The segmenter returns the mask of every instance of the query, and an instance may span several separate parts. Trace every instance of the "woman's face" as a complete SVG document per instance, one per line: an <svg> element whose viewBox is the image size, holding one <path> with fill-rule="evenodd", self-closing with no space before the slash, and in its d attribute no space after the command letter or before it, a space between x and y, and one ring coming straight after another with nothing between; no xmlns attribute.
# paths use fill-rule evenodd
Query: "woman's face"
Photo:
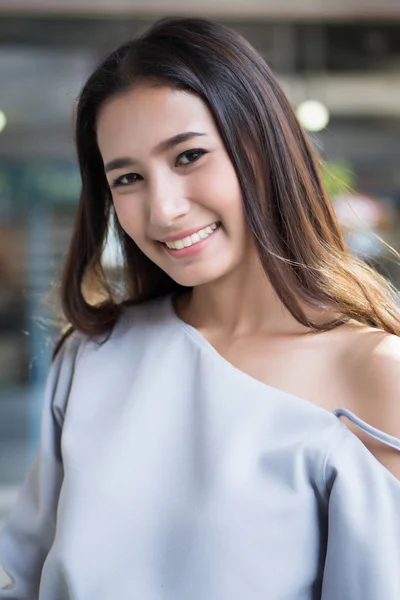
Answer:
<svg viewBox="0 0 400 600"><path fill-rule="evenodd" d="M251 238L242 207L241 191L235 171L226 151L211 114L205 103L195 95L165 87L141 86L107 101L100 110L97 123L98 144L102 155L116 213L121 226L143 252L175 281L184 286L194 286L211 282L226 276L243 264L251 246Z"/></svg>

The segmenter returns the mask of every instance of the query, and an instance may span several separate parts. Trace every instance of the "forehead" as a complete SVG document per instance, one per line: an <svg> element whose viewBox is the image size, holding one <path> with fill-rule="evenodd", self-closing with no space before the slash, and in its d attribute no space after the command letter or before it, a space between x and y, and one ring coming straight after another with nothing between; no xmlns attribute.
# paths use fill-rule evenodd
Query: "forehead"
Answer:
<svg viewBox="0 0 400 600"><path fill-rule="evenodd" d="M99 147L102 154L108 157L122 151L136 155L148 152L161 141L180 133L187 131L197 131L208 134L218 134L210 111L204 101L193 94L166 87L140 86L110 99L100 109L97 121L97 135Z"/></svg>

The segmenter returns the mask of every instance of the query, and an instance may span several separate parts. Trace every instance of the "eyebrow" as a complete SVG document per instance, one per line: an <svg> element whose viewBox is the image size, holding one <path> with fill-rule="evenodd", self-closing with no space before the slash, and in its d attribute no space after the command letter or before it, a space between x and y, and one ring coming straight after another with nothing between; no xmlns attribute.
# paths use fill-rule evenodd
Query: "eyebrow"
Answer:
<svg viewBox="0 0 400 600"><path fill-rule="evenodd" d="M152 150L151 154L160 154L194 137L208 135L204 133L194 132L188 132L180 133L161 142ZM132 166L138 162L132 158L128 157L119 157L121 158L116 158L105 164L105 173L121 168Z"/></svg>

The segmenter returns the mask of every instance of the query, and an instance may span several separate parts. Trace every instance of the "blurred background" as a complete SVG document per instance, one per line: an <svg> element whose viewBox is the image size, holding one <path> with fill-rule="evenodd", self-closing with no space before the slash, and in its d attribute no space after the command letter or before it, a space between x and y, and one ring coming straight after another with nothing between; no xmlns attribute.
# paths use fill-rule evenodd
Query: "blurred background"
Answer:
<svg viewBox="0 0 400 600"><path fill-rule="evenodd" d="M52 313L46 293L57 280L69 239L80 186L74 151L72 129L72 106L90 70L107 52L145 28L157 18L168 15L194 15L211 17L242 32L276 71L295 109L328 167L324 175L352 250L372 263L400 287L400 268L383 243L373 236L374 232L399 251L400 245L400 0L170 0L0 0L0 521L16 494L36 447L43 388L56 331L51 323ZM112 265L112 247L107 256Z"/></svg>

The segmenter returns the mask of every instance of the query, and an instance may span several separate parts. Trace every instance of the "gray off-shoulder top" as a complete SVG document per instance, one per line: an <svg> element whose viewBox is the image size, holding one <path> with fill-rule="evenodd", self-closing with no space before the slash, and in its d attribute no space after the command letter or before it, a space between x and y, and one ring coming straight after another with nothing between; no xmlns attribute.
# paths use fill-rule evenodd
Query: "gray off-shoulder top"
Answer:
<svg viewBox="0 0 400 600"><path fill-rule="evenodd" d="M229 364L191 327L178 320L169 297L125 309L110 338L102 345L77 333L68 339L50 369L44 399L40 448L1 536L0 559L12 582L0 592L0 599L32 600L400 600L400 483L337 418L344 413L370 434L400 450L400 442L359 421L356 416L340 410L340 399L337 414L257 381Z"/></svg>

